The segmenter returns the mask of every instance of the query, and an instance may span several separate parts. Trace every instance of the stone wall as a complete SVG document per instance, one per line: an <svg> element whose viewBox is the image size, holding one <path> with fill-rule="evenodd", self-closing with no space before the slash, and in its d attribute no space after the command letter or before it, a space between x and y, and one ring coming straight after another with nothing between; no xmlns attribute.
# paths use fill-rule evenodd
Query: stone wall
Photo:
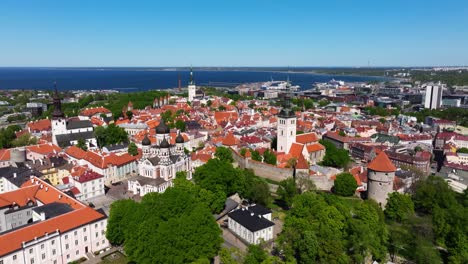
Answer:
<svg viewBox="0 0 468 264"><path fill-rule="evenodd" d="M256 161L249 158L245 158L241 156L238 152L231 148L232 153L235 161L240 168L252 169L256 175L260 177L265 178L276 181L281 181L293 176L293 169L289 168L279 168L273 165L268 164Z"/></svg>

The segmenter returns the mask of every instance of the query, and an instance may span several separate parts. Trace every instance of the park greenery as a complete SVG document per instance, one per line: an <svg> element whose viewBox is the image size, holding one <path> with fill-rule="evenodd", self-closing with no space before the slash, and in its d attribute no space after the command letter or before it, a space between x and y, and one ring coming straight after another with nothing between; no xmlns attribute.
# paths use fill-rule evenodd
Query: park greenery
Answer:
<svg viewBox="0 0 468 264"><path fill-rule="evenodd" d="M87 149L86 141L82 138L80 138L77 143L76 146L77 147L85 151L87 151L88 147Z"/></svg>
<svg viewBox="0 0 468 264"><path fill-rule="evenodd" d="M345 168L351 160L347 151L343 149L338 149L331 141L327 140L322 140L318 141L326 148L326 153L321 164L325 166L328 166L340 168Z"/></svg>
<svg viewBox="0 0 468 264"><path fill-rule="evenodd" d="M152 106L155 98L159 98L167 95L167 93L165 92L150 90L151 91L146 91L127 93L115 93L108 95L107 102L102 105L111 111L115 119L117 119L123 115L122 111L122 107L127 106L129 102L132 102L134 109L143 109L148 106Z"/></svg>
<svg viewBox="0 0 468 264"><path fill-rule="evenodd" d="M456 121L458 125L464 126L468 126L468 109L451 107L446 109L420 109L420 111L405 113L408 115L416 117L418 122L424 122L426 117L431 116L438 118L449 120Z"/></svg>
<svg viewBox="0 0 468 264"><path fill-rule="evenodd" d="M350 196L354 195L358 186L354 177L351 173L346 172L342 173L341 173L336 176L336 180L334 182L334 189L335 193L341 196Z"/></svg>
<svg viewBox="0 0 468 264"><path fill-rule="evenodd" d="M110 125L106 127L102 126L99 126L95 128L94 132L97 142L97 144L101 147L102 147L113 144L124 143L128 142L128 136L126 131L122 128L114 124L110 124Z"/></svg>
<svg viewBox="0 0 468 264"><path fill-rule="evenodd" d="M458 85L459 86L468 85L468 71L415 71L411 71L412 78L414 81L429 82L441 82L450 86L454 86Z"/></svg>
<svg viewBox="0 0 468 264"><path fill-rule="evenodd" d="M128 147L128 153L133 156L135 156L139 154L138 149L135 143L131 142Z"/></svg>
<svg viewBox="0 0 468 264"><path fill-rule="evenodd" d="M21 127L17 125L11 125L6 128L1 128L0 131L0 149L13 147L13 140L17 139L16 138L16 132L21 130Z"/></svg>
<svg viewBox="0 0 468 264"><path fill-rule="evenodd" d="M175 187L167 189L164 193L152 193L145 195L140 203L130 200L120 200L112 203L106 236L112 244L119 245L123 244L126 253L130 260L140 263L209 263L217 254L222 243L221 232L212 215L203 189L200 188L182 177L178 177L175 181Z"/></svg>
<svg viewBox="0 0 468 264"><path fill-rule="evenodd" d="M388 116L397 116L400 114L400 110L396 108L389 109L378 106L369 106L365 108L366 113L370 115L377 116L385 117Z"/></svg>

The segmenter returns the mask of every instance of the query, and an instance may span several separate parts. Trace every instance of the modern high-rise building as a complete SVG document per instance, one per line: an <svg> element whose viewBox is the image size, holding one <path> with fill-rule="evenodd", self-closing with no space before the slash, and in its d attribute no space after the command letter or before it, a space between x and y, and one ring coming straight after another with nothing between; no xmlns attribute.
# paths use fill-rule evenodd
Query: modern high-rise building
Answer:
<svg viewBox="0 0 468 264"><path fill-rule="evenodd" d="M441 107L442 97L442 92L443 88L440 84L438 85L428 85L426 88L425 102L424 107L430 109L437 109Z"/></svg>

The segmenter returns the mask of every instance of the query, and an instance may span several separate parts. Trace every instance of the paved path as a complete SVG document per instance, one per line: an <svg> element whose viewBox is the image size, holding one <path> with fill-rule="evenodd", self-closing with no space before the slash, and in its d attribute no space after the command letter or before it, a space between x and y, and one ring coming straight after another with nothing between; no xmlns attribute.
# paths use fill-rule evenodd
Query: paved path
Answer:
<svg viewBox="0 0 468 264"><path fill-rule="evenodd" d="M89 252L85 256L89 259L81 263L85 264L97 264L102 262L102 260L101 258L105 256L115 252L119 250L118 248L112 248L98 255L94 255L93 253Z"/></svg>

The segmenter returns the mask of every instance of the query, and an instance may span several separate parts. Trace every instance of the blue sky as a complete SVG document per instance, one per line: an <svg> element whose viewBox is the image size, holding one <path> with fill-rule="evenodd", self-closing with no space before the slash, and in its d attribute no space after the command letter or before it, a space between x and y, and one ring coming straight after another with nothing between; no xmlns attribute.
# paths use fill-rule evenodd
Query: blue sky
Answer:
<svg viewBox="0 0 468 264"><path fill-rule="evenodd" d="M203 66L367 66L368 62L373 66L468 65L468 1L396 0L323 0L290 1L276 0L158 1L116 1L94 0L90 1L2 0L0 4L0 66L184 66L188 65Z"/></svg>

